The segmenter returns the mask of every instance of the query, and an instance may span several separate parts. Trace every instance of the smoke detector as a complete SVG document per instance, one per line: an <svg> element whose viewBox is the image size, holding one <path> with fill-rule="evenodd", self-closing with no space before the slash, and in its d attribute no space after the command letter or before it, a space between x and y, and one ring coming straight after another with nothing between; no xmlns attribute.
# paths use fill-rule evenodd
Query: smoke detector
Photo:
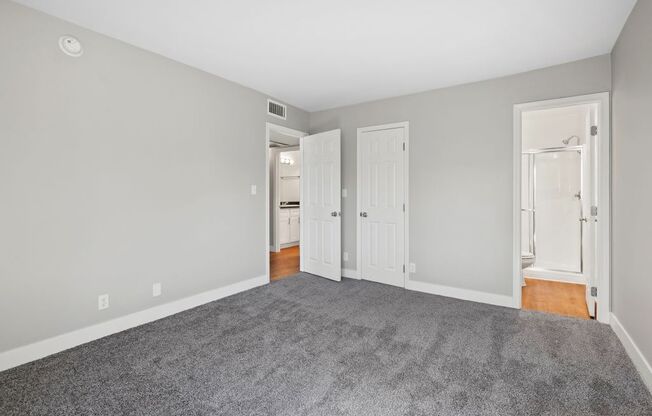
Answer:
<svg viewBox="0 0 652 416"><path fill-rule="evenodd" d="M79 40L73 36L69 35L64 35L59 38L59 45L61 50L66 54L73 57L80 57L83 53L83 49L81 44Z"/></svg>

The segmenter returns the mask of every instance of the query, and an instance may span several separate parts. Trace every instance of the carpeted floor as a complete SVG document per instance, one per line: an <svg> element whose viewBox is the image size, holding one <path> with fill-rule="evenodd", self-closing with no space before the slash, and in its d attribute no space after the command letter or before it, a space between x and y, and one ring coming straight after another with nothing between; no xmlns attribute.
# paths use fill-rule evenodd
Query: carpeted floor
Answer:
<svg viewBox="0 0 652 416"><path fill-rule="evenodd" d="M39 361L0 373L0 415L483 415L652 415L652 399L611 328L599 323L508 309L424 294L367 282L346 279L340 283L302 274L72 349Z"/></svg>

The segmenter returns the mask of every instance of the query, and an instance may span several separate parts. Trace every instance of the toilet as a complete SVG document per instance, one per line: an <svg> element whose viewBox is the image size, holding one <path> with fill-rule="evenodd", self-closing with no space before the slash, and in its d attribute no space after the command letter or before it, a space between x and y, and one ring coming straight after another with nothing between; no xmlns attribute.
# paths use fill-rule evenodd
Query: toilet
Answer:
<svg viewBox="0 0 652 416"><path fill-rule="evenodd" d="M521 259L522 257L522 269L528 268L528 267L532 266L535 262L535 258L534 254L527 252L522 252Z"/></svg>
<svg viewBox="0 0 652 416"><path fill-rule="evenodd" d="M531 266L535 263L535 258L534 254L527 252L522 252L521 256L522 260L522 264L521 281L522 286L526 286L525 278L524 277L523 270Z"/></svg>

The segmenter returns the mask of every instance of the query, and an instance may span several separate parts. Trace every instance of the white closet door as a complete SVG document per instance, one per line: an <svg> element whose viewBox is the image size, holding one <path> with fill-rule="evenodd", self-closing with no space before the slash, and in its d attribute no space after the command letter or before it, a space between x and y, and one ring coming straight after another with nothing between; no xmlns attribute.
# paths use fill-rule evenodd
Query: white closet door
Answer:
<svg viewBox="0 0 652 416"><path fill-rule="evenodd" d="M341 281L341 161L340 146L341 135L339 129L301 138L302 165L301 182L301 237L300 242L301 270L337 281Z"/></svg>
<svg viewBox="0 0 652 416"><path fill-rule="evenodd" d="M358 149L360 153L358 161L361 165L360 196L361 235L361 278L381 283L404 287L405 266L405 220L404 153L405 129L401 127L363 132L359 135Z"/></svg>

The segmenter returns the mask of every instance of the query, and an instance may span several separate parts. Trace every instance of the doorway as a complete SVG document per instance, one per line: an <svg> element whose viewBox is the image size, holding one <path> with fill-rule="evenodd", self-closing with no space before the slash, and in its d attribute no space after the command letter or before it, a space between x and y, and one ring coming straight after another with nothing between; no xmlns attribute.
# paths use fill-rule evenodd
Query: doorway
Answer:
<svg viewBox="0 0 652 416"><path fill-rule="evenodd" d="M357 142L357 196L358 215L357 222L357 252L359 276L363 279L405 288L408 257L408 136L409 122L398 123L368 127L358 129Z"/></svg>
<svg viewBox="0 0 652 416"><path fill-rule="evenodd" d="M592 317L608 323L609 314L609 95L605 93L585 96L516 105L514 111L514 174L514 297L515 307L582 318Z"/></svg>
<svg viewBox="0 0 652 416"><path fill-rule="evenodd" d="M339 129L311 135L266 122L267 180L267 229L268 237L266 242L267 262L267 273L271 281L295 276L300 272L305 272L337 281L341 281L341 133Z"/></svg>
<svg viewBox="0 0 652 416"><path fill-rule="evenodd" d="M306 133L273 124L267 123L266 141L268 154L267 162L268 166L268 178L267 182L268 196L268 212L269 220L267 225L268 233L268 273L271 282L299 274L300 242L300 181L301 163L300 140Z"/></svg>

